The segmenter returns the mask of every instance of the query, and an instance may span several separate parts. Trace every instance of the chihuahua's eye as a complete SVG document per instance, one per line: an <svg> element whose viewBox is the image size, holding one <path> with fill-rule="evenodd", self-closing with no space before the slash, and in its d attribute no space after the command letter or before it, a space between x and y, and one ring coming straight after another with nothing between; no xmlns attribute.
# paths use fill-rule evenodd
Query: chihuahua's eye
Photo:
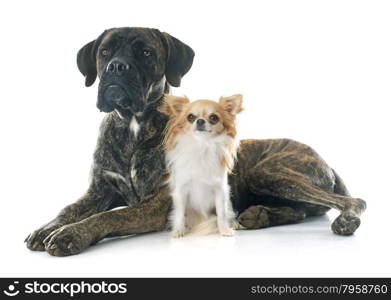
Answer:
<svg viewBox="0 0 391 300"><path fill-rule="evenodd" d="M211 114L209 117L209 119L212 124L216 124L219 120L219 117L215 114Z"/></svg>
<svg viewBox="0 0 391 300"><path fill-rule="evenodd" d="M100 50L102 51L100 52L102 56L107 56L109 53L110 52L106 49L102 49L104 50Z"/></svg>
<svg viewBox="0 0 391 300"><path fill-rule="evenodd" d="M151 50L147 49L145 49L143 50L143 54L145 57L149 57L153 55L152 54Z"/></svg>
<svg viewBox="0 0 391 300"><path fill-rule="evenodd" d="M196 118L196 116L192 114L189 114L187 118L189 122L194 122L194 121Z"/></svg>

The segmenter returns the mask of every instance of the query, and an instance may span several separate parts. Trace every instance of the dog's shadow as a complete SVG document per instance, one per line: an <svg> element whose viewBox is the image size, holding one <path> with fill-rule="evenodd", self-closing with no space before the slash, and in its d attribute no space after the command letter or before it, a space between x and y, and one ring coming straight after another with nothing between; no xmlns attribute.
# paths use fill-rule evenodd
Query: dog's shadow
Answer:
<svg viewBox="0 0 391 300"><path fill-rule="evenodd" d="M309 217L299 223L295 224L283 225L259 229L249 230L243 229L238 232L239 239L235 239L234 244L239 245L241 238L244 245L250 242L248 239L260 239L264 238L269 239L270 235L273 235L273 239L284 239L288 236L292 236L300 237L304 239L327 240L334 237L337 239L345 240L345 238L333 234L330 229L331 224L335 217L328 214L315 217ZM88 253L92 253L96 251L108 250L110 247L117 248L119 243L124 243L122 249L129 249L135 242L139 246L141 241L143 249L149 249L164 248L172 244L172 239L168 232L150 232L152 233L132 234L123 236L109 237L104 239L87 249L81 254ZM193 240L198 246L198 242L204 237L190 237L192 236L180 239L184 241L189 241ZM204 240L212 243L217 242L215 238L209 237L211 238ZM214 237L218 237L217 233Z"/></svg>
<svg viewBox="0 0 391 300"><path fill-rule="evenodd" d="M168 235L162 235L163 232L151 232L147 233L131 234L128 235L112 237L108 237L91 246L82 253L80 254L86 253L90 253L96 251L100 251L105 249L109 249L111 247L117 247L117 243L123 243L125 248L131 247L131 244L136 243L140 244L140 240L142 240L142 245L147 249L152 249L152 247L156 247L157 243L163 246L167 243L168 245L170 238ZM156 239L152 238L154 235ZM165 244L165 239L167 241Z"/></svg>

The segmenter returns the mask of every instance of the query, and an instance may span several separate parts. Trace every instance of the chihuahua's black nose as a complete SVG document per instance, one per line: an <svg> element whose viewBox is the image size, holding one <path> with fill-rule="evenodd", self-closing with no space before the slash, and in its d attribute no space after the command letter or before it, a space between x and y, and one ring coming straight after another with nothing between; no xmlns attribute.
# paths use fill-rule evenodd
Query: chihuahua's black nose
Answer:
<svg viewBox="0 0 391 300"><path fill-rule="evenodd" d="M112 73L113 73L120 76L124 73L128 71L130 68L129 64L126 63L121 60L117 59L115 59L108 64L107 68L107 72Z"/></svg>
<svg viewBox="0 0 391 300"><path fill-rule="evenodd" d="M198 119L196 122L197 126L203 126L205 124L205 120L203 119Z"/></svg>

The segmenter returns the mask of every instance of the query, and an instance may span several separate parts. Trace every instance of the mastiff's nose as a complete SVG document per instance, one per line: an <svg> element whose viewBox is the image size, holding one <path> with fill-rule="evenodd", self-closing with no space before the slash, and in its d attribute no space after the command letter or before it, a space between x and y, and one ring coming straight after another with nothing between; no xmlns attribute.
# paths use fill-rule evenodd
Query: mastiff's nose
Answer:
<svg viewBox="0 0 391 300"><path fill-rule="evenodd" d="M121 60L117 59L113 60L107 65L107 72L115 74L120 76L127 72L130 68L130 65L126 63Z"/></svg>

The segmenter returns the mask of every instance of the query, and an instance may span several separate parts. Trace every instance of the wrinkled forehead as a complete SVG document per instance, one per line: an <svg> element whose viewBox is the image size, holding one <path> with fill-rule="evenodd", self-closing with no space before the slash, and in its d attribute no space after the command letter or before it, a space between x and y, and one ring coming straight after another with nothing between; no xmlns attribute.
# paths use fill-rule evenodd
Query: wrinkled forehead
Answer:
<svg viewBox="0 0 391 300"><path fill-rule="evenodd" d="M160 38L159 31L155 29L146 28L130 27L125 27L123 28L114 28L107 31L104 36L102 40L101 44L133 44L139 42L144 44L147 46L159 48L163 45Z"/></svg>
<svg viewBox="0 0 391 300"><path fill-rule="evenodd" d="M189 111L195 115L200 116L205 116L209 115L213 113L218 113L220 109L219 104L213 101L209 100L198 100L189 104Z"/></svg>

